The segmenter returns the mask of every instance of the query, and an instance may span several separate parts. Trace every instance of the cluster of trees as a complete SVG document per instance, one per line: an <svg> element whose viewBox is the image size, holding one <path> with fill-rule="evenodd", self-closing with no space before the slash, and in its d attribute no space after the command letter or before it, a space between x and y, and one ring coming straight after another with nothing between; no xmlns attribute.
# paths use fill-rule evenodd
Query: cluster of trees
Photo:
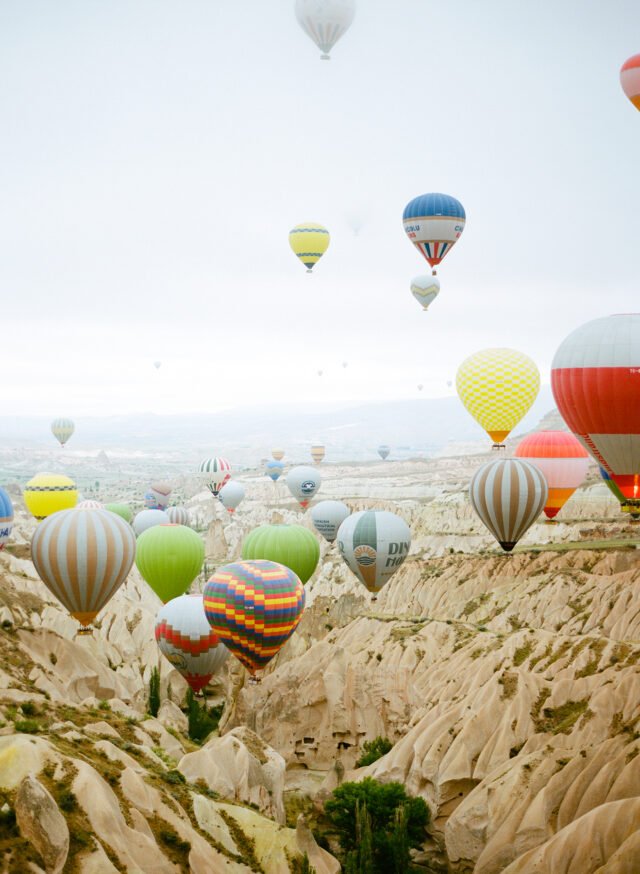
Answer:
<svg viewBox="0 0 640 874"><path fill-rule="evenodd" d="M207 708L199 703L190 688L187 693L186 703L188 720L188 733L191 740L200 743L213 731L217 728L223 708L219 707ZM158 668L154 667L150 675L148 703L148 711L154 718L158 714L161 702L160 687L160 674Z"/></svg>

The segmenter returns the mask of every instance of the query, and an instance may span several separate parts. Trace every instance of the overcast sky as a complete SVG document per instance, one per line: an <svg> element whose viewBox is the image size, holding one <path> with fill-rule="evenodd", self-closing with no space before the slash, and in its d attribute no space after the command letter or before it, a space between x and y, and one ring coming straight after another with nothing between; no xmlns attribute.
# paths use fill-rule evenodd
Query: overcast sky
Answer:
<svg viewBox="0 0 640 874"><path fill-rule="evenodd" d="M546 382L555 347L575 326L593 317L638 308L640 116L619 89L618 67L640 48L640 4L635 0L459 0L359 0L355 22L326 63L296 22L293 0L1 0L0 7L0 263L3 366L2 412L78 416L152 410L156 412L207 411L253 403L403 398L444 395L465 356L488 345L514 346L534 357ZM403 234L402 210L412 196L439 190L460 198L468 214L464 235L438 270L443 291L426 314L408 292L409 280L429 268ZM288 248L288 229L307 219L324 223L332 233L331 247L310 277ZM359 235L351 227L355 217L364 221Z"/></svg>

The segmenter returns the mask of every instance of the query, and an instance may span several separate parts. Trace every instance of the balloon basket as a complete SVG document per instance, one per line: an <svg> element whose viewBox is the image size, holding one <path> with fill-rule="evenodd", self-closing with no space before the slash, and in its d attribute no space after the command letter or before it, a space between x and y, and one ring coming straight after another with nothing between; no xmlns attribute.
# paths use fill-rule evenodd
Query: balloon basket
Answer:
<svg viewBox="0 0 640 874"><path fill-rule="evenodd" d="M253 675L250 675L248 681L249 685L255 686L261 684L261 678Z"/></svg>
<svg viewBox="0 0 640 874"><path fill-rule="evenodd" d="M93 627L91 626L81 626L77 631L77 636L86 636L91 635L93 631Z"/></svg>
<svg viewBox="0 0 640 874"><path fill-rule="evenodd" d="M330 55L326 54L322 54L321 56L321 60L327 61L330 60Z"/></svg>
<svg viewBox="0 0 640 874"><path fill-rule="evenodd" d="M492 451L496 451L499 452L506 449L506 444L502 443L503 444L498 444L494 443L492 446Z"/></svg>

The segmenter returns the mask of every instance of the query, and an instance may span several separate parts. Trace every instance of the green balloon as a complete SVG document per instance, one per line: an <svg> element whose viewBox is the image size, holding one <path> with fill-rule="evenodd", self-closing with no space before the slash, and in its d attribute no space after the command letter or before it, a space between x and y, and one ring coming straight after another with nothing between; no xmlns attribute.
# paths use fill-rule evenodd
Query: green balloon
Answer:
<svg viewBox="0 0 640 874"><path fill-rule="evenodd" d="M120 503L105 504L105 509L118 515L130 524L134 514L128 504Z"/></svg>
<svg viewBox="0 0 640 874"><path fill-rule="evenodd" d="M185 593L201 569L204 557L204 545L199 535L192 529L186 526L173 524L159 524L147 529L138 537L136 552L136 564L142 576L164 603Z"/></svg>
<svg viewBox="0 0 640 874"><path fill-rule="evenodd" d="M304 585L310 578L316 569L320 555L320 548L317 540L307 528L297 525L264 525L250 532L244 540L242 547L242 558L250 560L260 559L269 560L283 565L295 573Z"/></svg>

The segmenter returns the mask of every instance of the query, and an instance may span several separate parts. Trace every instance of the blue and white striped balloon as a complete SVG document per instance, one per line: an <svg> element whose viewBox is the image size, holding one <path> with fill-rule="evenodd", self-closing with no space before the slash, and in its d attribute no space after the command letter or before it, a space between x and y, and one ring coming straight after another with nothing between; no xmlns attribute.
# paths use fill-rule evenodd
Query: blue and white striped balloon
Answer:
<svg viewBox="0 0 640 874"><path fill-rule="evenodd" d="M7 492L2 488L0 488L0 549L1 551L8 540L9 540L13 526L14 512L12 502Z"/></svg>

